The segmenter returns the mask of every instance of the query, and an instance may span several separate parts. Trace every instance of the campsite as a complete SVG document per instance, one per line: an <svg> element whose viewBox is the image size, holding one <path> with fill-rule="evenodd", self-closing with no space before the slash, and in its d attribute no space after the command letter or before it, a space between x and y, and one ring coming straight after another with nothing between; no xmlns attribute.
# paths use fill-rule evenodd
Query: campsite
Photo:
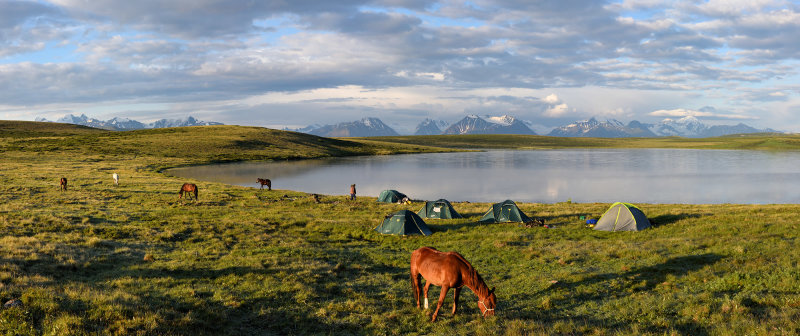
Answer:
<svg viewBox="0 0 800 336"><path fill-rule="evenodd" d="M632 200L610 200L606 203L539 203L515 202L520 211L530 217L542 217L557 228L526 228L518 223L480 223L494 202L450 202L462 219L424 219L432 234L409 236L384 235L374 231L386 215L407 209L415 214L426 205L420 200L409 204L379 203L376 195L360 195L354 202L344 195L320 195L318 204L306 193L281 189L273 179L273 191L168 176L162 172L165 168L220 162L449 151L448 143L468 144L473 137L443 137L425 142L429 147L399 139L339 140L251 127L217 126L114 132L60 124L5 122L0 123L0 225L0 298L4 303L19 299L19 305L0 309L0 333L30 335L47 334L447 334L470 335L587 334L598 335L641 334L719 335L724 334L797 334L800 330L800 283L797 242L800 219L797 204L642 204ZM470 261L497 296L496 315L482 319L474 293L463 291L457 316L448 311L453 296L448 296L436 322L430 322L432 311L416 309L409 276L410 253L423 245L460 253ZM784 135L739 138L627 140L555 139L548 137L481 137L487 146L528 147L569 146L655 146L797 150L798 136ZM634 202L653 226L638 232L610 232L588 229L581 217L599 218L616 201ZM182 183L195 183L200 191L199 199L178 198ZM61 192L58 179L68 177L69 189ZM118 187L112 179L113 172L121 176ZM351 182L342 181L343 193Z"/></svg>

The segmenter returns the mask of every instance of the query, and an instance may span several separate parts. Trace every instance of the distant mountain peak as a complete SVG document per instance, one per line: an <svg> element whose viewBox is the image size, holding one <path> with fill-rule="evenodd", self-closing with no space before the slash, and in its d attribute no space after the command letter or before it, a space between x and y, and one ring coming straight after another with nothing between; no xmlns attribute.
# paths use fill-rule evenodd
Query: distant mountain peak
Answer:
<svg viewBox="0 0 800 336"><path fill-rule="evenodd" d="M88 117L84 114L78 116L67 114L55 122L75 124L103 129L114 130L133 130L147 128L181 127L190 126L223 125L218 122L210 122L200 121L189 115L186 119L161 119L151 123L145 124L132 119L120 117L115 117L109 120L102 120ZM36 118L37 121L49 122L49 120L42 118Z"/></svg>
<svg viewBox="0 0 800 336"><path fill-rule="evenodd" d="M437 135L442 134L442 130L448 126L447 122L440 120L435 120L427 118L417 125L414 135Z"/></svg>
<svg viewBox="0 0 800 336"><path fill-rule="evenodd" d="M384 123L379 118L371 117L367 117L356 121L348 122L344 122L334 125L327 125L312 130L308 132L310 134L327 137L359 137L382 136L395 136L399 135L396 131Z"/></svg>
<svg viewBox="0 0 800 336"><path fill-rule="evenodd" d="M476 115L468 115L460 121L449 126L444 132L444 134L533 134L537 134L524 123L513 117L508 116L494 117L486 116L491 122L485 120Z"/></svg>

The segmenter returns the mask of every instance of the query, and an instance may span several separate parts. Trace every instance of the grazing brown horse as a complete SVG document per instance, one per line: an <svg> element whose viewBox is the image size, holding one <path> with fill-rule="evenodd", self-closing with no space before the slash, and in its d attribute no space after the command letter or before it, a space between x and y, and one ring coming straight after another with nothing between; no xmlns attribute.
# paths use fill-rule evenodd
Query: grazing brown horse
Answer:
<svg viewBox="0 0 800 336"><path fill-rule="evenodd" d="M198 188L195 184L191 183L184 183L181 188L179 192L179 200L183 195L185 191L187 195L187 199L189 199L192 192L194 195L194 199L197 200L198 198Z"/></svg>
<svg viewBox="0 0 800 336"><path fill-rule="evenodd" d="M63 177L60 180L60 190L62 191L66 191L67 189L67 178Z"/></svg>
<svg viewBox="0 0 800 336"><path fill-rule="evenodd" d="M257 178L257 181L261 186L260 190L261 188L262 190L265 185L268 187L268 190L271 190L271 181L272 180L268 179Z"/></svg>
<svg viewBox="0 0 800 336"><path fill-rule="evenodd" d="M461 287L465 285L473 291L478 297L478 307L483 317L493 315L496 305L496 297L494 293L495 288L489 289L474 267L459 254L455 252L442 252L430 247L422 247L412 252L410 267L412 283L417 306L420 307L420 274L426 281L424 292L424 308L428 308L427 294L431 284L441 286L441 292L437 307L432 316L432 321L435 321L449 289L454 287L454 300L452 312L455 316Z"/></svg>

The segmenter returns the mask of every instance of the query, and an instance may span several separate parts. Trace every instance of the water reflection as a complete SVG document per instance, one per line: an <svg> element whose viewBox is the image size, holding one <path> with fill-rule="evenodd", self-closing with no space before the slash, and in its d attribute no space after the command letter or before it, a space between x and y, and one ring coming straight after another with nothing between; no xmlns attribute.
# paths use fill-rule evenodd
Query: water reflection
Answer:
<svg viewBox="0 0 800 336"><path fill-rule="evenodd" d="M602 202L623 201L647 203L796 203L800 198L800 174L796 170L800 163L800 153L788 152L775 153L754 151L645 149L578 149L572 150L500 151L345 158L267 163L234 163L172 169L171 174L210 181L257 187L256 177L272 178L274 188L335 195L347 195L351 183L357 184L360 195L377 196L383 189L397 189L415 199L431 199L446 198L452 201L471 201L492 202L510 199L525 202L560 202L569 199L576 202Z"/></svg>

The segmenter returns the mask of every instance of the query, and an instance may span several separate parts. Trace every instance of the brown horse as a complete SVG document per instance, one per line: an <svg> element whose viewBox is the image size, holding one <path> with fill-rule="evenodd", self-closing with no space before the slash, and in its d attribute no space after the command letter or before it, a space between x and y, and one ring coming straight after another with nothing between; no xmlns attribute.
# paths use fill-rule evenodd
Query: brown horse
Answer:
<svg viewBox="0 0 800 336"><path fill-rule="evenodd" d="M272 180L268 179L257 178L257 181L261 186L260 190L261 188L262 190L265 185L268 187L268 190L271 190L271 181Z"/></svg>
<svg viewBox="0 0 800 336"><path fill-rule="evenodd" d="M489 289L481 277L470 263L462 256L455 252L442 252L430 247L422 247L412 252L410 267L412 284L417 307L420 308L420 274L426 281L424 292L424 308L428 309L428 290L431 284L441 286L441 292L437 307L432 316L432 321L435 321L449 289L454 287L454 300L452 312L455 316L461 287L465 285L473 291L478 297L478 307L483 317L493 315L496 305L496 297L494 293L495 288Z"/></svg>
<svg viewBox="0 0 800 336"><path fill-rule="evenodd" d="M67 189L67 178L63 177L60 180L60 190L62 191L66 191Z"/></svg>
<svg viewBox="0 0 800 336"><path fill-rule="evenodd" d="M187 195L187 199L189 199L192 192L194 195L194 199L197 200L198 198L198 188L195 184L191 183L184 183L181 188L179 192L179 200L183 195L185 191Z"/></svg>

